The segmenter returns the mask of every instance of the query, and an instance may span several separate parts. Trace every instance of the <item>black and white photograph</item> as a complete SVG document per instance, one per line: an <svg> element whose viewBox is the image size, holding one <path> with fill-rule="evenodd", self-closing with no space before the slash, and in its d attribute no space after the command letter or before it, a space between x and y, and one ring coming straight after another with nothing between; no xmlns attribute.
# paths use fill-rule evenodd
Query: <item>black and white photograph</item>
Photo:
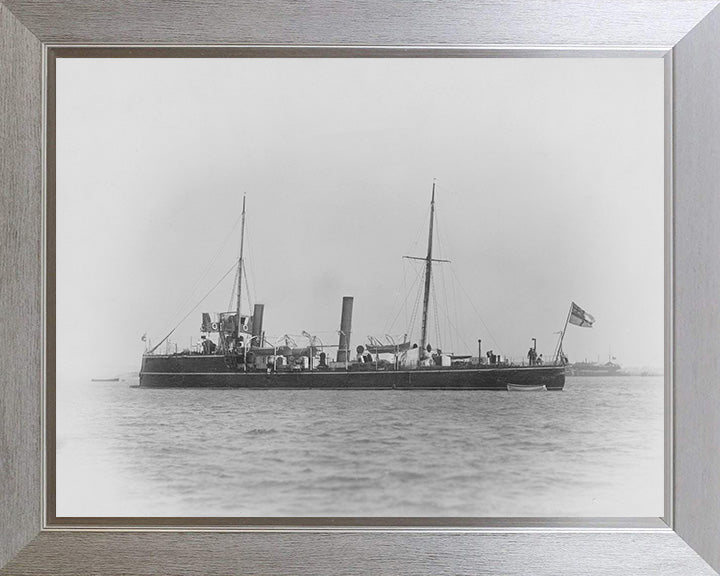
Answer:
<svg viewBox="0 0 720 576"><path fill-rule="evenodd" d="M58 58L56 62L55 307L55 512L57 517L398 518L660 517L664 506L665 227L663 61L645 58L225 58Z"/></svg>

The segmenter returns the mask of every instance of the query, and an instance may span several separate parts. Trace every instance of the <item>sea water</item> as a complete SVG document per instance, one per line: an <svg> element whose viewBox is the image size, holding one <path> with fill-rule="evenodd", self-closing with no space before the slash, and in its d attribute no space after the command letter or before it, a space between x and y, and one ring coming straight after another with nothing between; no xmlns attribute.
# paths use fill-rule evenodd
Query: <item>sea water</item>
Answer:
<svg viewBox="0 0 720 576"><path fill-rule="evenodd" d="M663 377L568 377L563 392L427 391L361 391L202 389L138 389L136 380L116 382L60 382L57 397L57 516L503 516L661 516L663 512Z"/></svg>

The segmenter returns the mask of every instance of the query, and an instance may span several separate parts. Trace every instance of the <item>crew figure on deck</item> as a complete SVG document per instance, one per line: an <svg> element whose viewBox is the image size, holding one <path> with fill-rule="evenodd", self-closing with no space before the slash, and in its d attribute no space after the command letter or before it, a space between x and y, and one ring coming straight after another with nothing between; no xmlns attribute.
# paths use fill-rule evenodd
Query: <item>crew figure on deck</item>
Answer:
<svg viewBox="0 0 720 576"><path fill-rule="evenodd" d="M205 355L209 355L214 353L216 349L216 344L211 340L204 335L201 335L201 349L202 347L201 353Z"/></svg>
<svg viewBox="0 0 720 576"><path fill-rule="evenodd" d="M537 355L536 351L534 347L531 347L528 352L527 354L528 360L530 366L533 366L537 364Z"/></svg>

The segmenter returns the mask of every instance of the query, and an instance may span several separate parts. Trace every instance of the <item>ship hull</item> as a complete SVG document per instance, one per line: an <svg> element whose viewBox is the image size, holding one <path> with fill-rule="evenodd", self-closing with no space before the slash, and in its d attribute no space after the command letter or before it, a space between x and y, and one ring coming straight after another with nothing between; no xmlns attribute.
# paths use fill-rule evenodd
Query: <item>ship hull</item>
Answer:
<svg viewBox="0 0 720 576"><path fill-rule="evenodd" d="M515 386L544 386L549 390L563 390L566 371L561 366L450 368L435 368L404 370L347 370L279 371L270 373L263 371L245 371L229 364L223 356L144 356L139 385L144 388L243 388L266 389L354 389L443 390L507 390L509 384Z"/></svg>

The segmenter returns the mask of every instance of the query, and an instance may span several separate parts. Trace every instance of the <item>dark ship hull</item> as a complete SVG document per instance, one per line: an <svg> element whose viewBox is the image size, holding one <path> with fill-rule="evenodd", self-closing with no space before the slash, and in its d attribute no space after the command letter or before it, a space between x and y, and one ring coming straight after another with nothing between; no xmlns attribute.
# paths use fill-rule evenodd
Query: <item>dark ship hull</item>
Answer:
<svg viewBox="0 0 720 576"><path fill-rule="evenodd" d="M352 365L349 370L329 369L272 371L244 371L242 365L234 365L233 360L222 355L148 355L143 357L143 361L139 385L144 388L244 388L267 389L348 389L450 390L507 390L508 384L519 386L544 386L549 390L563 390L566 370L561 366L541 366L525 367L503 366L483 366L472 368L444 368L440 367L409 369L388 370L359 369Z"/></svg>

